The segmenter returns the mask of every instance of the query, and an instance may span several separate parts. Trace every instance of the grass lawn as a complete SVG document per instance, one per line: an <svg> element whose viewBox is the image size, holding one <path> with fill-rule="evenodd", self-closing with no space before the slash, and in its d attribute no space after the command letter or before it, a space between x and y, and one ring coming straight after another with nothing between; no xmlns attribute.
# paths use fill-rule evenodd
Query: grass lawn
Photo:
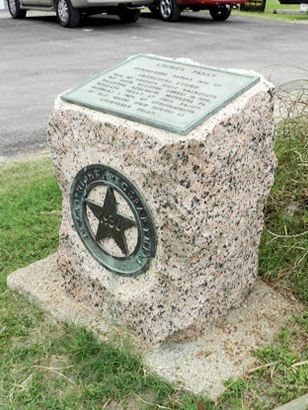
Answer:
<svg viewBox="0 0 308 410"><path fill-rule="evenodd" d="M6 286L6 277L11 271L44 257L56 250L60 219L57 212L61 209L60 193L52 173L50 160L41 160L36 162L28 162L0 166L0 390L0 408L7 410L14 409L118 409L122 408L139 409L182 409L186 410L251 409L268 409L302 395L308 391L308 313L295 318L278 335L272 346L254 352L259 361L259 368L242 379L228 381L226 393L215 403L193 395L167 383L149 372L142 364L142 357L127 347L120 349L99 341L90 333L84 329L58 323L22 298L9 291ZM263 234L260 252L260 275L278 289L293 298L297 298L307 305L308 301L307 266L308 238L307 234L308 214L308 157L308 122L291 120L279 127L276 148L279 164L276 181L266 207L266 227Z"/></svg>
<svg viewBox="0 0 308 410"><path fill-rule="evenodd" d="M294 22L308 20L308 13L304 14L291 15L283 14L274 14L273 11L278 9L293 10L299 10L300 5L284 5L279 3L279 0L267 0L266 5L265 12L262 13L258 12L246 12L237 10L232 12L232 14L236 15L253 17L260 18L265 18L274 20L278 20Z"/></svg>

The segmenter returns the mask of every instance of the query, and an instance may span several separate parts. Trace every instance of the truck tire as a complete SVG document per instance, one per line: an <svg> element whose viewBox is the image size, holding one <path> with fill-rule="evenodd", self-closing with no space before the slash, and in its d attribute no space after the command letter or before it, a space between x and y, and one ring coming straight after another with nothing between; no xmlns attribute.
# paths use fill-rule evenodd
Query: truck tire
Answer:
<svg viewBox="0 0 308 410"><path fill-rule="evenodd" d="M118 15L120 19L123 23L133 23L137 21L139 19L140 15L140 10L138 9L131 9L124 6L120 6L119 9Z"/></svg>
<svg viewBox="0 0 308 410"><path fill-rule="evenodd" d="M173 22L179 20L181 14L181 10L180 9L176 3L176 0L159 0L158 5L158 9L160 17L163 21L169 21Z"/></svg>
<svg viewBox="0 0 308 410"><path fill-rule="evenodd" d="M80 24L81 14L80 10L73 7L70 0L58 0L56 4L56 11L58 20L63 27L71 28L76 27Z"/></svg>
<svg viewBox="0 0 308 410"><path fill-rule="evenodd" d="M21 19L25 18L26 14L26 10L21 9L19 0L8 0L8 7L10 14L13 19Z"/></svg>
<svg viewBox="0 0 308 410"><path fill-rule="evenodd" d="M231 6L227 5L218 5L216 6L211 6L209 9L210 14L214 21L224 21L228 19L230 17L231 13Z"/></svg>

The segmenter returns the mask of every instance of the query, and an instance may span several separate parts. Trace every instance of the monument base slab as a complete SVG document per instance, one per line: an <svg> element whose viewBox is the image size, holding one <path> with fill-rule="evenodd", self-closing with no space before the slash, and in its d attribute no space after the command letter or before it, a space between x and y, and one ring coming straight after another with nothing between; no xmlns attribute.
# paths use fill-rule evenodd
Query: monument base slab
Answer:
<svg viewBox="0 0 308 410"><path fill-rule="evenodd" d="M186 341L174 342L159 348L149 348L132 335L132 342L137 344L138 350L143 349L146 363L151 370L171 382L179 382L183 388L198 394L204 394L213 399L217 398L225 391L224 382L231 378L241 377L255 366L256 359L250 355L253 349L260 348L269 344L282 326L286 323L293 314L301 310L301 306L287 299L260 280L257 280L256 284L244 304L239 308L231 310L226 317L205 329L202 335L192 341ZM58 320L72 323L83 326L92 331L102 340L108 341L116 332L118 337L127 337L127 329L123 334L120 328L111 323L100 313L94 308L88 307L68 295L64 289L64 281L56 261L56 253L44 259L11 273L8 278L8 285L10 289L24 295Z"/></svg>

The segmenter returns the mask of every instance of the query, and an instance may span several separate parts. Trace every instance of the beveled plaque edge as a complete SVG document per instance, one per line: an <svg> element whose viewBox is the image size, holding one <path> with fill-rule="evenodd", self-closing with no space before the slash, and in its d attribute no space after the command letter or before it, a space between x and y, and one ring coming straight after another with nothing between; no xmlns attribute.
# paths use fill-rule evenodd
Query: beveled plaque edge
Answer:
<svg viewBox="0 0 308 410"><path fill-rule="evenodd" d="M201 64L186 63L175 59L145 54L140 53L121 62L105 70L85 81L81 84L67 91L60 95L61 100L79 106L127 120L156 128L169 132L181 135L187 135L194 129L201 125L204 121L224 108L239 96L243 94L259 82L260 82L261 76L256 73L255 75L251 74L242 73L231 70L224 69L208 66ZM71 97L71 94L78 90L99 77L140 57L144 57L155 60L159 60L179 65L183 65L191 67L204 68L213 71L235 75L241 77L251 78L251 82L230 96L224 101L224 105L217 104L215 108L207 112L199 118L188 123L186 127L170 125L170 123L158 120L152 121L147 117L140 115L136 116L131 114L126 114L126 112L119 109L117 111L110 109L96 106L75 97Z"/></svg>

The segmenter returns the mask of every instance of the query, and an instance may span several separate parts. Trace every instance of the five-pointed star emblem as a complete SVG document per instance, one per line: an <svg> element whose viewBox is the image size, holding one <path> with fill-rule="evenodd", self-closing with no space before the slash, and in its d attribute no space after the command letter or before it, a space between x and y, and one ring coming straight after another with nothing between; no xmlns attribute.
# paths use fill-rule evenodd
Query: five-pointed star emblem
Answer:
<svg viewBox="0 0 308 410"><path fill-rule="evenodd" d="M118 214L117 209L117 204L113 189L110 187L108 187L103 206L101 206L92 201L88 199L85 201L87 205L91 210L97 219L98 219L99 223L96 235L96 241L100 241L107 238L112 238L121 250L126 257L129 253L127 242L125 235L125 231L130 228L136 226L136 222L131 219Z"/></svg>

